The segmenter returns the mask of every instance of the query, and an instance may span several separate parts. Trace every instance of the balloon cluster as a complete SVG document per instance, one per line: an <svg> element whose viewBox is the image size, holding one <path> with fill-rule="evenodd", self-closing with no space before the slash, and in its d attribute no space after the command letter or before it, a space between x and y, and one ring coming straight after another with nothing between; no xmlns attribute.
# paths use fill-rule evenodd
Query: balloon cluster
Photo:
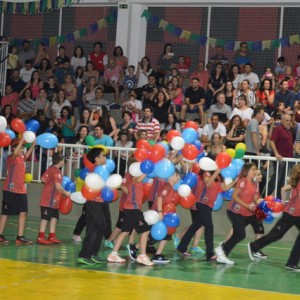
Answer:
<svg viewBox="0 0 300 300"><path fill-rule="evenodd" d="M228 153L232 159L233 158L242 159L244 157L246 149L246 145L243 143L241 142L236 144L235 149L231 148L226 149L226 153Z"/></svg>
<svg viewBox="0 0 300 300"><path fill-rule="evenodd" d="M284 209L285 203L280 199L273 197L275 196L269 195L262 199L256 207L254 213L257 218L264 221L265 223L269 224L273 222L275 218L277 218L281 216Z"/></svg>

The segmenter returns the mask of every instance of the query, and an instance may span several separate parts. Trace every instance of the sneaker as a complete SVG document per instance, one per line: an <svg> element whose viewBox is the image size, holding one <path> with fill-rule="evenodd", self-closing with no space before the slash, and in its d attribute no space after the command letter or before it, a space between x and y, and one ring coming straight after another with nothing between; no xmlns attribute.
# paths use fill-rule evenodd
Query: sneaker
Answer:
<svg viewBox="0 0 300 300"><path fill-rule="evenodd" d="M174 248L177 249L178 246L181 240L180 239L176 234L173 234L172 236Z"/></svg>
<svg viewBox="0 0 300 300"><path fill-rule="evenodd" d="M221 246L217 246L219 247L215 248L215 252L217 257L216 260L217 262L225 264L232 265L234 264L234 261L229 260L226 256Z"/></svg>
<svg viewBox="0 0 300 300"><path fill-rule="evenodd" d="M64 242L60 240L59 240L55 237L50 238L49 236L48 241L49 241L53 243L54 244L61 244Z"/></svg>
<svg viewBox="0 0 300 300"><path fill-rule="evenodd" d="M88 258L80 257L79 259L78 257L78 262L79 262L86 265L94 265L96 264L92 259Z"/></svg>
<svg viewBox="0 0 300 300"><path fill-rule="evenodd" d="M130 257L133 261L136 261L137 259L138 250L135 246L134 244L130 244L126 245L126 247L128 251L128 253Z"/></svg>
<svg viewBox="0 0 300 300"><path fill-rule="evenodd" d="M248 254L251 261L255 261L255 260L251 246L251 245L250 241L247 245L248 249Z"/></svg>
<svg viewBox="0 0 300 300"><path fill-rule="evenodd" d="M80 243L78 242L82 242L80 235L73 235L72 237L72 241Z"/></svg>
<svg viewBox="0 0 300 300"><path fill-rule="evenodd" d="M224 241L222 241L217 244L220 246L222 246L224 243Z"/></svg>
<svg viewBox="0 0 300 300"><path fill-rule="evenodd" d="M296 265L288 265L288 264L284 267L287 267L285 268L296 272L300 272L300 268Z"/></svg>
<svg viewBox="0 0 300 300"><path fill-rule="evenodd" d="M151 266L155 264L152 262L151 261L147 255L139 255L137 258L137 262L144 265L149 266Z"/></svg>
<svg viewBox="0 0 300 300"><path fill-rule="evenodd" d="M165 258L164 255L157 254L159 255L154 255L153 259L152 257L152 262L156 263L161 264L169 263L170 261L170 260Z"/></svg>
<svg viewBox="0 0 300 300"><path fill-rule="evenodd" d="M104 242L104 246L108 248L113 249L114 247L114 243L108 240L105 240Z"/></svg>
<svg viewBox="0 0 300 300"><path fill-rule="evenodd" d="M37 244L46 245L50 245L53 243L45 238L38 237L37 240Z"/></svg>
<svg viewBox="0 0 300 300"><path fill-rule="evenodd" d="M92 261L97 264L101 264L102 263L101 259L97 256L96 255L92 255L91 258Z"/></svg>
<svg viewBox="0 0 300 300"><path fill-rule="evenodd" d="M191 254L205 254L205 250L204 250L198 246L194 246L196 247L191 247L190 250Z"/></svg>
<svg viewBox="0 0 300 300"><path fill-rule="evenodd" d="M33 242L27 239L23 236L19 236L21 237L17 237L16 240L16 245L31 245L32 243Z"/></svg>
<svg viewBox="0 0 300 300"><path fill-rule="evenodd" d="M253 256L253 257L261 259L265 259L269 257L263 253L264 252L258 251L252 254Z"/></svg>
<svg viewBox="0 0 300 300"><path fill-rule="evenodd" d="M155 254L157 250L153 245L147 245L146 252L150 254Z"/></svg>
<svg viewBox="0 0 300 300"><path fill-rule="evenodd" d="M9 241L3 236L5 235L0 235L0 244L4 245L8 245L9 243Z"/></svg>
<svg viewBox="0 0 300 300"><path fill-rule="evenodd" d="M109 254L108 258L107 259L108 262L123 263L127 262L126 261L126 260L117 255L115 255Z"/></svg>

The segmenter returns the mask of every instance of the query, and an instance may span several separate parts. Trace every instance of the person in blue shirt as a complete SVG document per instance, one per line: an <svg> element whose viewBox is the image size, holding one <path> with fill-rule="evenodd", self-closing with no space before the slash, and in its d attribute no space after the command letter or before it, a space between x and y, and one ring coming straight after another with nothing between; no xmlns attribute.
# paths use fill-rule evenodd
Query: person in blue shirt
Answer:
<svg viewBox="0 0 300 300"><path fill-rule="evenodd" d="M287 113L291 114L292 113L294 108L295 94L293 91L289 90L288 81L284 79L280 83L280 89L275 95L274 105L275 107L273 108L277 109L278 104L281 102L283 102L285 106L284 112Z"/></svg>
<svg viewBox="0 0 300 300"><path fill-rule="evenodd" d="M95 126L94 131L95 145L99 145L100 144L106 146L113 146L114 144L114 143L113 139L109 136L105 134L104 133L104 128L102 124L99 124Z"/></svg>

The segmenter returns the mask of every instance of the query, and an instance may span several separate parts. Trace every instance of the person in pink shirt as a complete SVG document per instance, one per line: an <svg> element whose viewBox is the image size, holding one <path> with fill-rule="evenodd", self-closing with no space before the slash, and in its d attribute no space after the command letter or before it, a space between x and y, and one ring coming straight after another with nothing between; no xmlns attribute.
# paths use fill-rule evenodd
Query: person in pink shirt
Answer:
<svg viewBox="0 0 300 300"><path fill-rule="evenodd" d="M12 113L16 115L19 103L19 97L18 93L14 92L13 93L12 87L9 83L8 85L7 83L5 91L5 96L2 97L1 104L1 108L3 109L6 105L10 105L12 108Z"/></svg>
<svg viewBox="0 0 300 300"><path fill-rule="evenodd" d="M192 72L190 76L190 83L194 77L199 79L199 87L201 87L207 90L209 78L209 73L206 69L205 71L205 65L204 61L200 61L197 63L197 67L196 71Z"/></svg>

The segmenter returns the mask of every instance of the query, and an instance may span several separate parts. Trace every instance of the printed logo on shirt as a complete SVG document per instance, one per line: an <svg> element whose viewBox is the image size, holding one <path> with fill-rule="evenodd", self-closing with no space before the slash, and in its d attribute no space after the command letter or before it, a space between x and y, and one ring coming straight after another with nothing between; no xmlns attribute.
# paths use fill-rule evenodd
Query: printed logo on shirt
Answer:
<svg viewBox="0 0 300 300"><path fill-rule="evenodd" d="M46 209L43 214L46 215L48 215L48 211Z"/></svg>
<svg viewBox="0 0 300 300"><path fill-rule="evenodd" d="M240 182L239 186L240 188L244 188L245 186L245 182Z"/></svg>
<svg viewBox="0 0 300 300"><path fill-rule="evenodd" d="M167 190L163 190L165 191L162 191L162 195L165 196L167 195Z"/></svg>
<svg viewBox="0 0 300 300"><path fill-rule="evenodd" d="M240 205L236 204L234 208L235 211L239 211L240 209Z"/></svg>
<svg viewBox="0 0 300 300"><path fill-rule="evenodd" d="M12 189L14 188L14 183L10 183L9 188Z"/></svg>
<svg viewBox="0 0 300 300"><path fill-rule="evenodd" d="M123 177L122 183L126 183L126 179L124 178Z"/></svg>
<svg viewBox="0 0 300 300"><path fill-rule="evenodd" d="M55 206L57 202L55 201L57 200L53 200L52 203L53 206Z"/></svg>
<svg viewBox="0 0 300 300"><path fill-rule="evenodd" d="M289 210L290 215L291 214L294 214L295 210L295 208L291 207Z"/></svg>
<svg viewBox="0 0 300 300"><path fill-rule="evenodd" d="M143 221L139 221L138 226L143 226L144 224L144 222Z"/></svg>
<svg viewBox="0 0 300 300"><path fill-rule="evenodd" d="M208 198L206 197L204 197L203 202L208 202Z"/></svg>

